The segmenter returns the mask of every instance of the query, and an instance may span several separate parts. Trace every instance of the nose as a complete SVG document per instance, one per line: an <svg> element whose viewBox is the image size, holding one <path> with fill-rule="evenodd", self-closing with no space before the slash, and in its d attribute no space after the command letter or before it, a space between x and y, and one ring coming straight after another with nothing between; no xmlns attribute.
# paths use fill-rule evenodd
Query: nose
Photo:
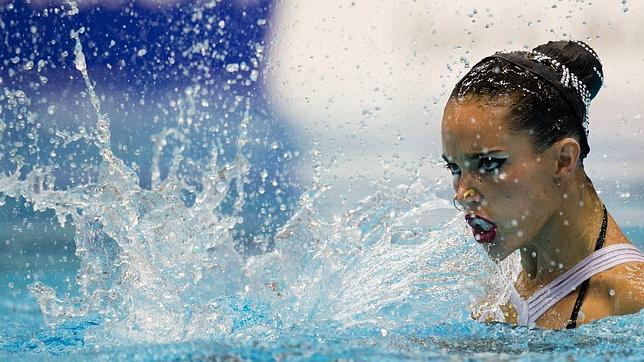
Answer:
<svg viewBox="0 0 644 362"><path fill-rule="evenodd" d="M477 187L479 182L479 177L472 175L466 174L464 176L463 173L455 185L455 201L459 203L466 210L471 210L475 209L478 204L480 204L482 197Z"/></svg>

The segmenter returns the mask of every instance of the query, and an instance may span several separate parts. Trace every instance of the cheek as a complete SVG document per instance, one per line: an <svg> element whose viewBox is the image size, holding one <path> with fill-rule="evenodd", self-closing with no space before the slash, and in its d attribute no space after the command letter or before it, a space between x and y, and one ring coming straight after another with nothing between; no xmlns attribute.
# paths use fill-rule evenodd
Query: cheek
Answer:
<svg viewBox="0 0 644 362"><path fill-rule="evenodd" d="M523 201L531 200L538 197L543 194L545 182L544 174L544 170L533 166L535 164L523 163L505 169L491 179L498 197L505 199L514 199L518 197Z"/></svg>
<svg viewBox="0 0 644 362"><path fill-rule="evenodd" d="M531 209L535 207L539 207L541 197L539 189L535 183L534 176L522 169L512 169L502 172L492 180L490 188L486 193L486 200L490 209L499 219L499 221L509 227L511 225L515 227L533 213Z"/></svg>
<svg viewBox="0 0 644 362"><path fill-rule="evenodd" d="M508 170L500 172L498 175L491 177L491 187L489 191L486 195L489 201L500 202L508 202L516 200L525 200L525 194L530 188L525 181L527 179L525 173L521 170Z"/></svg>
<svg viewBox="0 0 644 362"><path fill-rule="evenodd" d="M523 237L533 232L535 225L539 224L552 203L548 180L544 177L545 173L535 172L529 172L524 169L507 170L504 178L501 173L487 196L491 211L495 213L499 222L507 232L516 233L521 232L516 236Z"/></svg>

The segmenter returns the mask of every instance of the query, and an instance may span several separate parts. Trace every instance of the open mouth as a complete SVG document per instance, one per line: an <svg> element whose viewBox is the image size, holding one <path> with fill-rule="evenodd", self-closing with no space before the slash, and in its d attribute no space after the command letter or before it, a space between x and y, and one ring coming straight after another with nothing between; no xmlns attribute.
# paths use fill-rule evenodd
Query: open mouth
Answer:
<svg viewBox="0 0 644 362"><path fill-rule="evenodd" d="M476 241L482 243L491 243L495 239L497 231L496 224L489 220L477 215L473 214L468 214L464 217L472 230L473 235Z"/></svg>

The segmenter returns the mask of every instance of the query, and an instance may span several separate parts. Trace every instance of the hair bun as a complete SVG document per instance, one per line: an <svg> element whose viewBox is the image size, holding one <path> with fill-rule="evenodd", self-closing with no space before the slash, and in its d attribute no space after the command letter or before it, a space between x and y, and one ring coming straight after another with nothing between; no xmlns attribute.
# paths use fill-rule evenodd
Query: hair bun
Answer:
<svg viewBox="0 0 644 362"><path fill-rule="evenodd" d="M597 55L592 48L585 43L580 41L551 41L546 44L538 45L534 50L555 59L564 65L581 81L585 84L590 94L590 98L593 99L599 91L603 83L603 71L601 63Z"/></svg>

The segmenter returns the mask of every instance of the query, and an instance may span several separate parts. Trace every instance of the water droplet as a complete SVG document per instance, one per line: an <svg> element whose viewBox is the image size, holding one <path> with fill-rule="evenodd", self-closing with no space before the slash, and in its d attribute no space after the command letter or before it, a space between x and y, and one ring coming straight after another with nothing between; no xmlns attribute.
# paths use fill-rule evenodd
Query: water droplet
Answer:
<svg viewBox="0 0 644 362"><path fill-rule="evenodd" d="M464 68L469 68L470 66L469 60L466 57L462 56L460 57L460 61L464 66Z"/></svg>
<svg viewBox="0 0 644 362"><path fill-rule="evenodd" d="M585 319L585 314L584 312L580 310L578 314L578 321L584 321Z"/></svg>
<svg viewBox="0 0 644 362"><path fill-rule="evenodd" d="M226 183L222 181L218 181L215 187L215 188L217 192L222 193L226 191L227 187Z"/></svg>
<svg viewBox="0 0 644 362"><path fill-rule="evenodd" d="M229 63L231 64L227 64L225 68L226 70L227 71L233 73L231 72L236 72L238 71L240 67L238 63Z"/></svg>
<svg viewBox="0 0 644 362"><path fill-rule="evenodd" d="M630 198L631 195L630 192L626 191L627 192L621 192L618 194L621 199L626 199Z"/></svg>
<svg viewBox="0 0 644 362"><path fill-rule="evenodd" d="M147 54L147 50L146 48L142 48L137 51L137 56L140 56L141 57Z"/></svg>
<svg viewBox="0 0 644 362"><path fill-rule="evenodd" d="M256 81L257 81L259 73L257 70L253 69L251 72L249 77L251 81L255 82Z"/></svg>
<svg viewBox="0 0 644 362"><path fill-rule="evenodd" d="M76 56L75 59L74 64L77 69L77 70L81 71L81 72L86 70L86 63L84 54L81 52L76 52Z"/></svg>
<svg viewBox="0 0 644 362"><path fill-rule="evenodd" d="M384 337L386 337L388 333L388 331L387 330L383 328L383 329L380 330L381 335Z"/></svg>
<svg viewBox="0 0 644 362"><path fill-rule="evenodd" d="M56 111L57 109L56 105L50 105L49 107L48 105L47 112L49 115L53 115Z"/></svg>

